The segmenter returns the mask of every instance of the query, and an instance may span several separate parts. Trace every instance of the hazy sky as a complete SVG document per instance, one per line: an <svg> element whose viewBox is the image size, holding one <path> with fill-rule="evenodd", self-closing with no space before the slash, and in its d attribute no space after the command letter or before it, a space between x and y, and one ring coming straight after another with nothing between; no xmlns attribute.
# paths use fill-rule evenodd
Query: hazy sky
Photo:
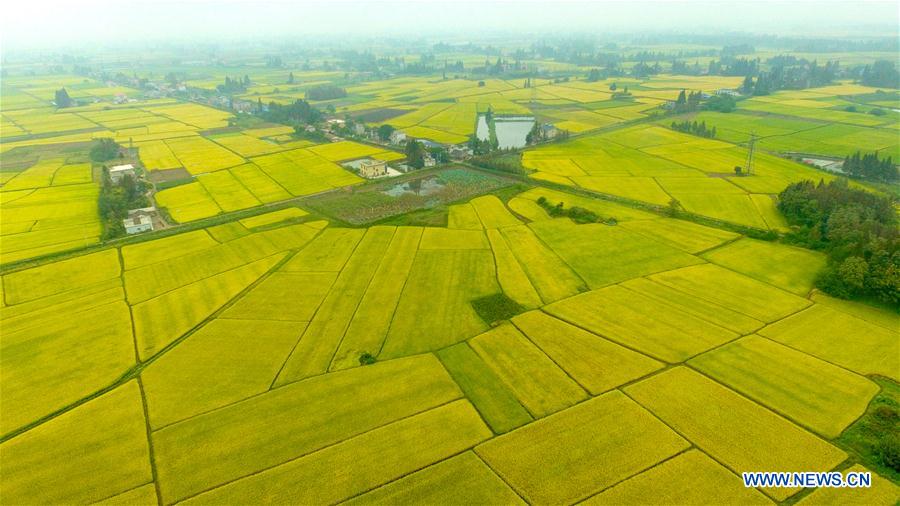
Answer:
<svg viewBox="0 0 900 506"><path fill-rule="evenodd" d="M638 30L692 32L735 30L793 35L887 34L896 33L900 24L900 0L810 1L566 1L562 2L497 0L489 1L343 1L315 2L276 0L160 0L9 0L4 4L0 30L0 40L9 47L38 45L48 47L74 42L156 40L197 38L322 34L397 35L460 34L493 31L547 32L564 30L607 32L621 32Z"/></svg>

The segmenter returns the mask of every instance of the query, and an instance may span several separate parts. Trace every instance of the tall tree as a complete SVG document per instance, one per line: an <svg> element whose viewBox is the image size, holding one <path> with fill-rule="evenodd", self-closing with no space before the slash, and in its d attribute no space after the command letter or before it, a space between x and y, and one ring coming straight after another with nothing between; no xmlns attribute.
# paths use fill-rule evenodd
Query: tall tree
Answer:
<svg viewBox="0 0 900 506"><path fill-rule="evenodd" d="M424 160L425 150L422 143L414 139L409 139L406 144L405 151L408 165L417 169L421 169L424 165Z"/></svg>
<svg viewBox="0 0 900 506"><path fill-rule="evenodd" d="M61 88L55 92L55 103L58 108L63 108L72 106L74 104L72 100L68 94L65 88Z"/></svg>

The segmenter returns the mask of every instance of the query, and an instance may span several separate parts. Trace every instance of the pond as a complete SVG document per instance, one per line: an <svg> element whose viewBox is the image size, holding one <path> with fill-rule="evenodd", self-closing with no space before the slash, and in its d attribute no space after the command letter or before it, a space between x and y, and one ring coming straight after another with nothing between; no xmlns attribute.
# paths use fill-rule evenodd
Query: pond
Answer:
<svg viewBox="0 0 900 506"><path fill-rule="evenodd" d="M534 124L534 118L529 116L505 117L500 117L494 116L494 128L499 147L503 149L524 147L526 144L526 136L530 131ZM476 132L479 139L485 140L490 138L490 130L485 115L479 115Z"/></svg>
<svg viewBox="0 0 900 506"><path fill-rule="evenodd" d="M387 189L381 192L392 197L399 197L406 194L413 194L421 196L425 196L433 194L444 188L445 184L435 177L415 180L394 185ZM415 187L418 182L419 188Z"/></svg>

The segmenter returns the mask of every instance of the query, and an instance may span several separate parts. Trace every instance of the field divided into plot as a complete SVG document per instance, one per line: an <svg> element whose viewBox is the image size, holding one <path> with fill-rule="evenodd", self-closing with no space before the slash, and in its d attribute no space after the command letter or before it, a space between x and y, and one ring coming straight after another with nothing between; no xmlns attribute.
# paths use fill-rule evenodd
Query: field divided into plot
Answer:
<svg viewBox="0 0 900 506"><path fill-rule="evenodd" d="M808 294L817 254L563 192L534 187L506 202L492 195L454 204L447 227L387 226L340 228L306 220L305 210L292 208L2 275L4 409L0 418L6 435L109 385L140 361L140 377L0 443L4 458L3 489L12 499L36 497L47 502L151 501L213 504L267 501L382 503L471 500L489 503L622 504L655 500L681 503L714 497L723 503L760 504L793 496L795 489L744 489L738 474L744 469L833 470L847 455L828 441L861 414L878 388L865 374L895 375L896 316L879 309ZM540 197L616 217L618 225L577 225L566 218L551 218L536 201ZM522 305L492 327L473 308L474 299L502 294ZM872 501L898 497L879 477ZM777 275L764 266L788 263Z"/></svg>
<svg viewBox="0 0 900 506"><path fill-rule="evenodd" d="M331 161L373 155L382 152L379 148L348 142L340 142L330 144L284 151L250 158L249 164L242 157L229 167L197 175L196 181L160 191L156 196L157 201L177 222L186 222L217 215L221 213L249 208L294 197L312 194L340 187L362 183L362 179Z"/></svg>
<svg viewBox="0 0 900 506"><path fill-rule="evenodd" d="M572 503L586 498L598 491L672 456L687 448L689 443L620 392L611 392L496 438L476 447L476 452L521 495L530 502L544 504ZM607 459L610 454L620 455L615 459Z"/></svg>
<svg viewBox="0 0 900 506"><path fill-rule="evenodd" d="M637 505L644 504L647 497L653 497L667 504L700 504L713 500L720 504L755 504L762 505L773 504L767 498L755 489L744 487L740 478L700 451L690 450L624 481L588 499L584 504L595 505Z"/></svg>
<svg viewBox="0 0 900 506"><path fill-rule="evenodd" d="M779 215L770 196L778 193L792 182L804 179L832 179L832 177L799 164L764 153L755 155L753 173L749 176L737 176L733 168L746 165L747 149L726 142L700 138L655 125L638 125L605 133L542 146L526 151L523 155L523 166L534 171L530 177L574 185L590 190L666 207L673 201L687 211L733 223L760 229L785 230L786 225Z"/></svg>
<svg viewBox="0 0 900 506"><path fill-rule="evenodd" d="M15 172L4 172L3 184L0 190L0 253L3 263L89 246L100 242L101 225L96 203L100 193L99 182L93 182L91 165L87 163L68 164L64 158L41 159L26 169Z"/></svg>
<svg viewBox="0 0 900 506"><path fill-rule="evenodd" d="M789 472L802 470L823 471L829 470L847 458L844 452L816 436L794 425L789 421L706 377L683 367L677 367L659 374L649 379L624 388L626 394L704 451L736 473L749 469L781 469ZM775 500L783 500L799 490L786 488L769 488L763 490Z"/></svg>
<svg viewBox="0 0 900 506"><path fill-rule="evenodd" d="M838 367L761 337L751 335L690 360L689 364L724 384L777 411L818 433L830 438L836 437L864 412L869 400L878 392L878 386L869 380Z"/></svg>

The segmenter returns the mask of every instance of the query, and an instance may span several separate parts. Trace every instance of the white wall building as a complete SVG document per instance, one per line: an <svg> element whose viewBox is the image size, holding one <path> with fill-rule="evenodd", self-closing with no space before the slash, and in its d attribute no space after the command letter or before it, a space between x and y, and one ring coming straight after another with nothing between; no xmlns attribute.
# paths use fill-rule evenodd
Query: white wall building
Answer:
<svg viewBox="0 0 900 506"><path fill-rule="evenodd" d="M130 176L133 180L135 177L135 167L131 164L127 164L121 165L114 166L108 169L109 176L112 182L116 183L120 182L125 175Z"/></svg>
<svg viewBox="0 0 900 506"><path fill-rule="evenodd" d="M123 222L127 234L134 234L153 230L153 225L151 217L147 214L136 214L123 220Z"/></svg>

